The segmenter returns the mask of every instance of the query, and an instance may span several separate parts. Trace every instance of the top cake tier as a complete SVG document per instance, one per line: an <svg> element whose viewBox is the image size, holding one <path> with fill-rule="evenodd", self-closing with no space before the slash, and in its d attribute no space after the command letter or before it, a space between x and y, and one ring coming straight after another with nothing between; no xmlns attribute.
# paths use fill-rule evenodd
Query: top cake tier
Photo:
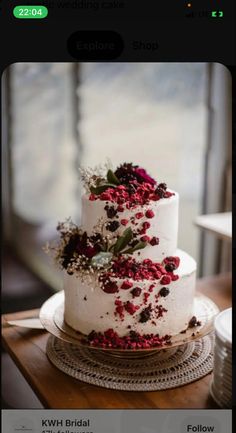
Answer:
<svg viewBox="0 0 236 433"><path fill-rule="evenodd" d="M94 229L100 221L106 221L105 229L105 233L121 235L126 228L130 227L135 234L137 240L146 243L146 248L134 252L133 255L137 261L141 261L145 259L149 259L160 262L166 257L175 255L177 247L178 225L178 206L179 198L178 193L168 190L171 193L169 197L162 198L156 201L151 199L147 204L139 205L127 209L126 205L120 205L103 196L94 198L92 194L85 194L82 198L82 226L89 236L92 234Z"/></svg>

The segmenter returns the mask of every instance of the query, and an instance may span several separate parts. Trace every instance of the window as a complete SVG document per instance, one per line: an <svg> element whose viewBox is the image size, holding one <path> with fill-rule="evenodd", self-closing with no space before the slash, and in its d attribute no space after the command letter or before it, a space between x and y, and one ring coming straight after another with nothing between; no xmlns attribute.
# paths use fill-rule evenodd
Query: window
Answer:
<svg viewBox="0 0 236 433"><path fill-rule="evenodd" d="M12 195L11 200L11 209L13 217L11 228L11 236L15 247L26 262L43 278L50 284L56 287L60 284L60 280L49 264L49 259L42 250L43 245L50 239L55 237L57 221L70 216L77 221L79 217L79 206L78 169L80 154L80 148L76 128L77 121L76 88L77 84L76 77L77 65L66 63L18 63L11 66L7 72L8 78L8 126L9 134L5 144L11 156L10 179Z"/></svg>
<svg viewBox="0 0 236 433"><path fill-rule="evenodd" d="M200 236L193 224L195 218L202 210L206 178L206 158L209 154L209 116L209 93L212 78L208 64L200 63L17 63L8 68L3 78L3 103L5 107L3 121L3 174L5 227L10 235L10 240L21 256L32 269L56 289L61 286L60 273L56 272L42 248L46 241L55 237L57 222L70 216L79 224L81 189L78 169L79 165L92 166L102 163L109 157L114 166L125 161L132 161L144 167L159 181L165 181L171 189L178 191L180 195L179 246L198 260L200 249ZM220 83L224 79L221 71L219 75ZM217 108L220 103L219 97L215 102ZM216 64L215 69L225 67Z"/></svg>
<svg viewBox="0 0 236 433"><path fill-rule="evenodd" d="M81 70L79 92L80 116L79 128L84 149L83 164L92 166L102 162L108 157L115 166L123 161L132 161L148 169L152 175L160 181L166 181L170 188L180 193L179 246L198 259L198 230L193 228L193 221L195 217L201 210L202 195L207 126L206 87L207 69L206 64L164 63L89 63L82 65Z"/></svg>

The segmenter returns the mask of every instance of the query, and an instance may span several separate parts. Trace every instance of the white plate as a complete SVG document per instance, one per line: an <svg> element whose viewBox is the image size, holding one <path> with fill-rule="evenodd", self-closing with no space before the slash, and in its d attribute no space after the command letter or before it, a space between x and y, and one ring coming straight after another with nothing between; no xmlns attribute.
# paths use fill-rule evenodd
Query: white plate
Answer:
<svg viewBox="0 0 236 433"><path fill-rule="evenodd" d="M219 353L224 357L232 358L232 350L231 352L227 351L222 347L221 347L216 344L215 345L215 351Z"/></svg>
<svg viewBox="0 0 236 433"><path fill-rule="evenodd" d="M222 379L214 375L213 381L216 387L216 389L222 389L222 392L224 392L232 394L232 383L224 381L222 381Z"/></svg>
<svg viewBox="0 0 236 433"><path fill-rule="evenodd" d="M222 378L221 377L214 374L213 379L214 384L218 386L215 388L220 390L223 392L228 392L232 393L232 382L231 380L227 380Z"/></svg>
<svg viewBox="0 0 236 433"><path fill-rule="evenodd" d="M223 377L227 380L232 382L232 373L218 368L218 369L214 366L213 370L214 374L217 374L223 378Z"/></svg>
<svg viewBox="0 0 236 433"><path fill-rule="evenodd" d="M225 368L232 369L232 360L222 359L219 354L215 354L214 357L214 363L219 365L220 367Z"/></svg>
<svg viewBox="0 0 236 433"><path fill-rule="evenodd" d="M210 392L213 398L219 406L223 408L224 407L230 408L232 405L232 399L226 398L218 393L216 389L215 388L214 384L212 381L210 388Z"/></svg>
<svg viewBox="0 0 236 433"><path fill-rule="evenodd" d="M218 363L216 359L214 362L214 370L220 371L223 374L227 374L232 376L232 366L230 365L223 364L219 362Z"/></svg>
<svg viewBox="0 0 236 433"><path fill-rule="evenodd" d="M222 341L223 345L231 349L232 347L232 308L228 308L220 313L215 319L214 323L216 336L218 339Z"/></svg>

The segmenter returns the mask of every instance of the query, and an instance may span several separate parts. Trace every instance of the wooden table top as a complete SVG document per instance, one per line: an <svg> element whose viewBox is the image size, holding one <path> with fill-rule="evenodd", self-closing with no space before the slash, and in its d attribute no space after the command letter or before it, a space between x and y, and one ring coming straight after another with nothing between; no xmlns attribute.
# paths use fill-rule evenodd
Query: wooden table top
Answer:
<svg viewBox="0 0 236 433"><path fill-rule="evenodd" d="M217 406L209 394L209 387L211 379L211 373L199 380L187 385L165 391L143 392L115 391L84 383L69 376L60 371L49 362L46 355L46 345L49 333L41 330L31 330L7 325L6 320L12 320L30 317L38 314L38 309L6 315L2 317L2 327L3 343L5 348L40 400L45 408L57 409L62 408L72 409L77 408L147 408L216 408ZM210 297L218 306L222 310L231 306L231 278L228 274L197 280L197 290Z"/></svg>

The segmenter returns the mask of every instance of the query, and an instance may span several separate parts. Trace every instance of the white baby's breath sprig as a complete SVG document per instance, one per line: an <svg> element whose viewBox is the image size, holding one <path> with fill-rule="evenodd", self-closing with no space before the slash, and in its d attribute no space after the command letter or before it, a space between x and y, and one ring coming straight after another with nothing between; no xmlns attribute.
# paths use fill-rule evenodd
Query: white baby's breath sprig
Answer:
<svg viewBox="0 0 236 433"><path fill-rule="evenodd" d="M86 191L88 194L90 191L91 187L97 187L98 185L106 180L106 175L107 169L105 165L98 165L94 167L86 167L88 168L79 167L79 172L81 180Z"/></svg>
<svg viewBox="0 0 236 433"><path fill-rule="evenodd" d="M45 242L47 243L42 247L42 249L46 254L49 254L50 253L52 248L49 242Z"/></svg>

